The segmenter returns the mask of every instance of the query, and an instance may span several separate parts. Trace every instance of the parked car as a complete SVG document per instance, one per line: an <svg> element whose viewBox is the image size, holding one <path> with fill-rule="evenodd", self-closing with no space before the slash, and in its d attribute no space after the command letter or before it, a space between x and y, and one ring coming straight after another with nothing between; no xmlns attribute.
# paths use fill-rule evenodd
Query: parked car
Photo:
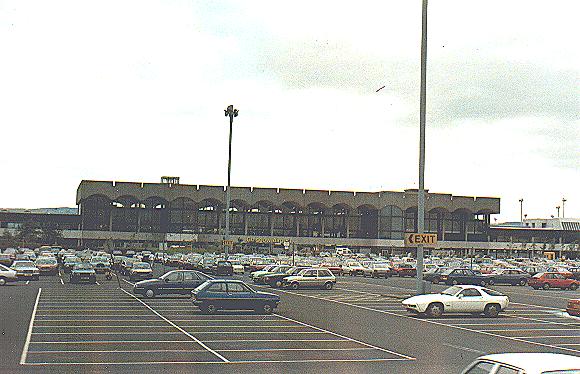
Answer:
<svg viewBox="0 0 580 374"><path fill-rule="evenodd" d="M14 281L18 280L17 275L17 271L13 269L11 269L4 265L0 264L0 286L4 286L6 283Z"/></svg>
<svg viewBox="0 0 580 374"><path fill-rule="evenodd" d="M576 316L580 317L580 299L570 299L568 302L567 306L566 311L569 315Z"/></svg>
<svg viewBox="0 0 580 374"><path fill-rule="evenodd" d="M66 273L70 272L75 265L78 264L82 263L81 259L75 256L70 257L70 256L64 258L63 267L64 272Z"/></svg>
<svg viewBox="0 0 580 374"><path fill-rule="evenodd" d="M58 261L53 257L39 257L36 261L35 263L40 272L41 275L48 274L54 275L58 274Z"/></svg>
<svg viewBox="0 0 580 374"><path fill-rule="evenodd" d="M551 288L555 288L575 290L580 286L580 281L567 277L563 274L554 272L543 272L535 275L528 280L528 285L535 289L541 289L547 290Z"/></svg>
<svg viewBox="0 0 580 374"><path fill-rule="evenodd" d="M206 281L212 279L210 276L195 270L173 270L156 279L145 280L135 283L133 288L133 292L150 298L160 295L175 294L189 295L191 291Z"/></svg>
<svg viewBox="0 0 580 374"><path fill-rule="evenodd" d="M374 278L378 278L382 277L387 278L391 275L391 269L389 264L381 262L372 262L368 267L364 268L363 275L365 277L369 276Z"/></svg>
<svg viewBox="0 0 580 374"><path fill-rule="evenodd" d="M302 270L310 267L291 267L291 268L283 272L272 273L264 276L262 280L263 284L267 284L271 287L276 288L281 288L284 283L284 278L294 275L298 274Z"/></svg>
<svg viewBox="0 0 580 374"><path fill-rule="evenodd" d="M577 280L580 280L580 267L572 267L568 269L573 275L573 278Z"/></svg>
<svg viewBox="0 0 580 374"><path fill-rule="evenodd" d="M153 271L149 262L134 262L129 272L129 276L130 280L139 280L148 279L152 277Z"/></svg>
<svg viewBox="0 0 580 374"><path fill-rule="evenodd" d="M110 271L111 268L110 257L104 256L96 256L91 258L90 262L92 266L97 273L104 273L108 271Z"/></svg>
<svg viewBox="0 0 580 374"><path fill-rule="evenodd" d="M318 269L310 268L301 270L298 274L285 277L283 281L283 286L292 288L293 289L316 287L323 288L329 290L336 284L336 277L327 269L318 268Z"/></svg>
<svg viewBox="0 0 580 374"><path fill-rule="evenodd" d="M243 275L245 271L245 269L244 267L239 260L229 260L232 265L232 270L234 274L239 274Z"/></svg>
<svg viewBox="0 0 580 374"><path fill-rule="evenodd" d="M403 307L410 312L420 314L426 314L432 317L436 318L441 316L445 313L461 313L484 314L489 317L497 317L500 312L506 309L509 304L508 297L496 291L479 286L463 285L457 285L449 288L437 294L431 294L419 295L411 297L402 301Z"/></svg>
<svg viewBox="0 0 580 374"><path fill-rule="evenodd" d="M268 268L268 270L257 271L253 273L252 274L252 278L253 282L260 284L267 284L265 280L264 281L264 277L273 274L277 274L284 273L293 267L289 265L279 265Z"/></svg>
<svg viewBox="0 0 580 374"><path fill-rule="evenodd" d="M229 276L233 275L233 266L231 262L223 260L219 260L213 265L211 273L217 276L223 276L221 275Z"/></svg>
<svg viewBox="0 0 580 374"><path fill-rule="evenodd" d="M461 374L554 374L574 374L580 372L580 357L562 354L552 353L502 353L482 356L478 358L465 369Z"/></svg>
<svg viewBox="0 0 580 374"><path fill-rule="evenodd" d="M394 267L393 270L394 275L396 275L400 277L415 277L417 274L417 270L413 265L405 263L403 263Z"/></svg>
<svg viewBox="0 0 580 374"><path fill-rule="evenodd" d="M363 275L364 275L365 268L361 263L352 261L348 261L343 268L343 274L349 274L350 276Z"/></svg>
<svg viewBox="0 0 580 374"><path fill-rule="evenodd" d="M132 258L126 257L121 262L120 269L120 273L123 275L127 276L129 275L134 263L139 262L136 258Z"/></svg>
<svg viewBox="0 0 580 374"><path fill-rule="evenodd" d="M441 282L441 275L449 270L448 268L440 267L436 267L438 268L433 268L423 273L423 278L425 281L429 281L433 283L433 284L437 284Z"/></svg>
<svg viewBox="0 0 580 374"><path fill-rule="evenodd" d="M262 276L263 275L271 273L273 269L274 269L279 265L272 264L264 266L261 270L257 270L250 273L250 277L252 281L257 282L258 278Z"/></svg>
<svg viewBox="0 0 580 374"><path fill-rule="evenodd" d="M516 285L525 286L531 276L531 275L521 270L517 269L499 269L489 275L488 280L488 284L492 285L495 284L501 284Z"/></svg>
<svg viewBox="0 0 580 374"><path fill-rule="evenodd" d="M211 280L204 283L191 292L192 300L193 304L199 307L201 311L207 314L215 314L217 311L226 309L231 310L253 310L258 313L271 314L280 302L280 297L274 294L255 291L243 282L234 280Z"/></svg>
<svg viewBox="0 0 580 374"><path fill-rule="evenodd" d="M8 254L0 254L0 264L10 267L12 263L12 257Z"/></svg>
<svg viewBox="0 0 580 374"><path fill-rule="evenodd" d="M31 279L37 280L39 279L40 271L35 265L34 262L27 260L15 260L10 268L17 272L17 277L20 279L33 278Z"/></svg>
<svg viewBox="0 0 580 374"><path fill-rule="evenodd" d="M456 285L460 284L465 285L477 285L486 286L489 282L489 275L482 274L470 269L460 268L455 269L451 269L444 272L440 275L440 281L448 285Z"/></svg>
<svg viewBox="0 0 580 374"><path fill-rule="evenodd" d="M83 282L96 283L96 271L90 263L78 263L80 264L75 264L70 273L69 278L70 283L78 283Z"/></svg>

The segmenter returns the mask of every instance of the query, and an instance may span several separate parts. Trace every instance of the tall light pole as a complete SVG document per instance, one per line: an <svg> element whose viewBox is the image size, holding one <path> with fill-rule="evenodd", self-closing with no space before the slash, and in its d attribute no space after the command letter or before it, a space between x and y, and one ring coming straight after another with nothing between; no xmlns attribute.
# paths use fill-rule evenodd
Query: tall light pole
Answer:
<svg viewBox="0 0 580 374"><path fill-rule="evenodd" d="M239 111L232 106L234 105L229 105L224 111L227 118L229 115L229 134L228 167L227 183L226 196L226 215L224 244L224 250L226 259L227 259L230 242L230 216L231 194L231 167L232 145L233 118L238 116Z"/></svg>
<svg viewBox="0 0 580 374"><path fill-rule="evenodd" d="M422 0L422 25L421 48L421 64L420 97L420 134L419 157L419 182L417 226L419 235L424 233L425 197L424 177L425 173L425 139L426 117L426 79L427 57L427 18L428 0ZM423 244L417 244L417 293L421 294L425 293L425 288L423 280L423 272L424 248Z"/></svg>
<svg viewBox="0 0 580 374"><path fill-rule="evenodd" d="M562 218L566 217L565 216L565 202L568 201L564 198L562 198Z"/></svg>
<svg viewBox="0 0 580 374"><path fill-rule="evenodd" d="M523 224L523 203L524 199L522 197L520 200L519 198L520 206L520 220Z"/></svg>
<svg viewBox="0 0 580 374"><path fill-rule="evenodd" d="M557 212L557 217L560 218L560 206L556 206Z"/></svg>

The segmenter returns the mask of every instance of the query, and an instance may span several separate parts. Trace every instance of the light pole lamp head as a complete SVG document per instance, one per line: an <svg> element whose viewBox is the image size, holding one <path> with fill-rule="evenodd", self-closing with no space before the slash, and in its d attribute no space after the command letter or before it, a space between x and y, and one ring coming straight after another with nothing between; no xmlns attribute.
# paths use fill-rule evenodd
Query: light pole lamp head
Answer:
<svg viewBox="0 0 580 374"><path fill-rule="evenodd" d="M229 105L224 111L225 116L236 117L238 116L239 111L238 109L234 109L233 105Z"/></svg>

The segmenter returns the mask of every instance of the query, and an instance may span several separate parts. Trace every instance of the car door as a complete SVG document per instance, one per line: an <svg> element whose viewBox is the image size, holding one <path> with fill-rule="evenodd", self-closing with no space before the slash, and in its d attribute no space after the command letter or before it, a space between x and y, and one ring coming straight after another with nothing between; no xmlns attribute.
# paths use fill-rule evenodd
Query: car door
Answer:
<svg viewBox="0 0 580 374"><path fill-rule="evenodd" d="M305 271L305 272L303 276L303 280L301 280L302 285L305 287L313 287L316 283L317 274L317 270L313 269L312 269Z"/></svg>
<svg viewBox="0 0 580 374"><path fill-rule="evenodd" d="M255 309L257 306L256 300L253 297L253 293L242 284L235 282L227 282L227 301L223 303L224 308L231 309Z"/></svg>
<svg viewBox="0 0 580 374"><path fill-rule="evenodd" d="M202 283L203 283L198 275L198 274L193 271L184 271L183 274L182 293L185 294L189 295L193 289L194 289Z"/></svg>
<svg viewBox="0 0 580 374"><path fill-rule="evenodd" d="M482 312L484 308L484 298L480 291L474 288L466 288L458 294L458 302L457 302L459 310L457 311L468 312Z"/></svg>
<svg viewBox="0 0 580 374"><path fill-rule="evenodd" d="M178 271L174 271L167 275L161 283L158 288L159 294L178 294L182 292L182 286L183 276L182 272Z"/></svg>

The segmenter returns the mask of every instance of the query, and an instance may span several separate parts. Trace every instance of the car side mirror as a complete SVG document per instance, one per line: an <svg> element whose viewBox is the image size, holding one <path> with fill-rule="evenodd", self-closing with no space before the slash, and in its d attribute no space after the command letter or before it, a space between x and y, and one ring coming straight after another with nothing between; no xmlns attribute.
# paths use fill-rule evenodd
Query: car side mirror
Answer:
<svg viewBox="0 0 580 374"><path fill-rule="evenodd" d="M459 294L457 297L460 299L463 299L464 295L463 294Z"/></svg>

